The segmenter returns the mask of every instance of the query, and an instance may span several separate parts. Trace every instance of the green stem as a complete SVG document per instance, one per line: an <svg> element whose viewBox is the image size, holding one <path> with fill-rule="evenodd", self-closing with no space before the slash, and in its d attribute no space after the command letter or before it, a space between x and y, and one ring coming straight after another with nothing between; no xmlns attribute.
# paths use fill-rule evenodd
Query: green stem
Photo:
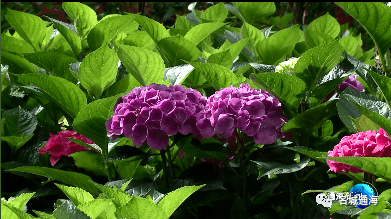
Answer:
<svg viewBox="0 0 391 219"><path fill-rule="evenodd" d="M171 173L170 175L175 178L175 173L173 168L171 156L170 152L170 148L167 148L168 161L169 167Z"/></svg>
<svg viewBox="0 0 391 219"><path fill-rule="evenodd" d="M164 150L165 149L161 150L160 149L160 154L162 158L163 166L163 174L164 176L167 189L169 189L169 187L168 174L166 165L167 161L166 163L166 158Z"/></svg>

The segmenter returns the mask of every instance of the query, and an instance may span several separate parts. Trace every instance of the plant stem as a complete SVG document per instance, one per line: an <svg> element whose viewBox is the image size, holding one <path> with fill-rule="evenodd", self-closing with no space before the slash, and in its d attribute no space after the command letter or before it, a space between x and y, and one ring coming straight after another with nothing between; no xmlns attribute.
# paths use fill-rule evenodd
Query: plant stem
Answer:
<svg viewBox="0 0 391 219"><path fill-rule="evenodd" d="M244 158L245 154L244 147L243 135L240 135L238 132L236 135L238 139L238 141L240 148L240 165L242 177L243 189L243 198L245 205L246 207L247 205L247 171L246 167L244 163Z"/></svg>
<svg viewBox="0 0 391 219"><path fill-rule="evenodd" d="M160 154L162 158L163 164L163 171L164 177L165 179L164 178L166 185L166 187L169 189L168 173L167 171L166 162L166 158L164 150L165 149L161 150L160 149Z"/></svg>
<svg viewBox="0 0 391 219"><path fill-rule="evenodd" d="M175 173L173 168L171 156L170 152L170 148L167 148L168 161L169 167L171 173L170 175L175 178Z"/></svg>

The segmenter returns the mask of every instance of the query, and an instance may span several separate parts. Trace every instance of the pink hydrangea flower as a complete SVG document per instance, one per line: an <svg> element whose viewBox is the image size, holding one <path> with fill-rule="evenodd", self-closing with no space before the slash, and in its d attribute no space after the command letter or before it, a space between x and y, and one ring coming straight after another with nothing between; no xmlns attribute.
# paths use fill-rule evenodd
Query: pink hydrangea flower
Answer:
<svg viewBox="0 0 391 219"><path fill-rule="evenodd" d="M339 143L335 146L333 150L328 152L328 157L343 157L347 156L370 157L391 157L391 141L388 135L384 130L385 129L380 128L378 132L372 131L361 132L348 136L343 137ZM341 173L350 171L354 173L363 172L363 171L357 168L344 164L335 161L327 160L327 164L329 165L331 171Z"/></svg>
<svg viewBox="0 0 391 219"><path fill-rule="evenodd" d="M78 134L74 131L62 130L64 131L61 131L57 134L51 134L50 132L50 137L47 142L44 148L40 149L39 152L40 155L46 153L47 151L51 155L50 162L52 166L54 166L60 158L62 156L68 156L73 153L88 150L93 150L79 145L66 138L68 137L75 138L90 144L94 143L89 139L83 136Z"/></svg>

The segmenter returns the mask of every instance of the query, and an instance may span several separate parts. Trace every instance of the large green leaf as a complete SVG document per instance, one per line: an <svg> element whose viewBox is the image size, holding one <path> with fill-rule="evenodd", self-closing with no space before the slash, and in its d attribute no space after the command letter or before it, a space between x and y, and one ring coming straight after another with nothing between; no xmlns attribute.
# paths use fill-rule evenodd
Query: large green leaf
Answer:
<svg viewBox="0 0 391 219"><path fill-rule="evenodd" d="M107 44L100 48L95 51L88 54L83 60L80 65L78 75L81 85L86 88L89 94L97 99L101 96L102 92L112 85L115 81L117 76L117 68L119 59L116 53L108 47Z"/></svg>
<svg viewBox="0 0 391 219"><path fill-rule="evenodd" d="M346 80L348 76L340 78L339 78L328 81L317 86L315 86L310 95L311 95L310 102L310 107L315 106L321 103L329 93L336 89L336 87L340 84L345 80Z"/></svg>
<svg viewBox="0 0 391 219"><path fill-rule="evenodd" d="M297 25L284 29L261 41L256 46L256 50L259 56L263 61L264 64L276 65L282 58L294 49L295 45L300 39L302 34L300 29L298 25Z"/></svg>
<svg viewBox="0 0 391 219"><path fill-rule="evenodd" d="M301 146L296 146L294 147L285 147L285 148L298 152L314 159L321 162L321 163L326 164L326 160L320 158L323 157L327 157L327 152L322 152L314 150L314 149Z"/></svg>
<svg viewBox="0 0 391 219"><path fill-rule="evenodd" d="M251 50L252 50L255 48L257 48L257 46L261 41L265 39L265 38L262 32L258 29L250 24L246 23L244 23L241 28L241 35L243 39L248 38L250 38Z"/></svg>
<svg viewBox="0 0 391 219"><path fill-rule="evenodd" d="M131 199L131 197L126 193L119 188L110 186L102 185L95 183L96 187L109 198L111 199L116 206L117 208L125 206Z"/></svg>
<svg viewBox="0 0 391 219"><path fill-rule="evenodd" d="M361 37L359 34L359 38L353 37L352 35L348 35L348 36L341 39L339 41L340 44L349 55L353 56L358 59L359 58L363 55L363 51L361 47L362 43Z"/></svg>
<svg viewBox="0 0 391 219"><path fill-rule="evenodd" d="M196 60L198 57L198 50L195 44L180 35L176 36L173 36L165 38L159 41L157 45L161 50L170 63L170 67L171 67L187 63L183 61L185 61L190 62Z"/></svg>
<svg viewBox="0 0 391 219"><path fill-rule="evenodd" d="M318 80L327 73L331 70L340 62L341 56L343 49L337 41L332 43L324 44L310 49L303 54L300 58L296 64L294 68L295 75L300 78L306 83L309 90L312 90Z"/></svg>
<svg viewBox="0 0 391 219"><path fill-rule="evenodd" d="M109 91L107 96L113 96L122 93L129 93L133 88L137 87L142 86L131 74L126 74L125 77L119 80L109 88Z"/></svg>
<svg viewBox="0 0 391 219"><path fill-rule="evenodd" d="M20 53L27 53L34 52L34 49L30 44L23 40L8 36L4 33L1 36L1 50L4 52L6 52L15 54Z"/></svg>
<svg viewBox="0 0 391 219"><path fill-rule="evenodd" d="M297 115L288 121L282 128L282 132L284 132L284 133L298 129L311 130L321 126L326 120L337 113L336 105L336 101L332 100L310 109Z"/></svg>
<svg viewBox="0 0 391 219"><path fill-rule="evenodd" d="M152 219L150 218L159 219L164 219L169 218L169 215L166 215L166 214L163 209L162 209L158 206L151 200L145 199L147 198L142 198L137 196L133 196L132 198L125 206L118 208L115 214L117 218L127 218L148 219Z"/></svg>
<svg viewBox="0 0 391 219"><path fill-rule="evenodd" d="M391 9L385 4L381 2L338 2L337 5L343 9L362 25L364 28L374 41L378 49L380 54L384 54L391 46Z"/></svg>
<svg viewBox="0 0 391 219"><path fill-rule="evenodd" d="M102 154L96 152L90 151L80 151L82 152L77 152L70 155L69 156L73 158L75 162L75 165L88 171L90 171L96 174L96 175L107 176L106 169L104 162L104 158L103 158Z"/></svg>
<svg viewBox="0 0 391 219"><path fill-rule="evenodd" d="M126 45L134 46L143 48L148 49L154 51L156 50L156 46L155 42L151 37L146 31L135 31L131 33L128 36L123 39L123 44Z"/></svg>
<svg viewBox="0 0 391 219"><path fill-rule="evenodd" d="M383 75L378 74L370 70L368 70L369 73L372 77L382 93L386 102L387 102L388 107L391 109L391 79Z"/></svg>
<svg viewBox="0 0 391 219"><path fill-rule="evenodd" d="M225 7L223 2L221 2L217 4L208 8L201 14L200 18L205 20L217 22L224 22L228 14L228 12L226 8Z"/></svg>
<svg viewBox="0 0 391 219"><path fill-rule="evenodd" d="M273 14L276 10L275 3L273 2L232 2L233 5L239 10L241 15L248 21L255 22L255 21L259 21L263 18Z"/></svg>
<svg viewBox="0 0 391 219"><path fill-rule="evenodd" d="M24 54L24 56L27 60L36 65L42 68L56 76L63 78L75 84L77 83L77 79L74 77L69 68L69 64L77 62L77 60L76 59L60 53L52 51L43 51L39 52L31 53Z"/></svg>
<svg viewBox="0 0 391 219"><path fill-rule="evenodd" d="M25 167L20 167L8 170L6 171L17 172L21 172L30 173L46 177L48 177L73 186L78 187L85 190L89 192L93 195L97 196L100 192L95 186L92 181L92 179L88 176L80 173L60 170L51 168L44 167L28 166L23 166Z"/></svg>
<svg viewBox="0 0 391 219"><path fill-rule="evenodd" d="M52 215L57 219L70 219L74 218L81 219L90 219L90 217L89 217L77 208L71 201L62 199L58 199L56 203L55 204L55 210L54 210Z"/></svg>
<svg viewBox="0 0 391 219"><path fill-rule="evenodd" d="M364 132L370 130L374 130L378 131L381 127L374 122L366 116L363 114L357 118L354 122L355 128L356 128L358 132Z"/></svg>
<svg viewBox="0 0 391 219"><path fill-rule="evenodd" d="M340 30L340 26L337 20L333 17L327 12L326 14L322 16L317 18L311 22L308 26L308 29L319 32L319 33L326 34L330 36L335 39L338 35L339 37Z"/></svg>
<svg viewBox="0 0 391 219"><path fill-rule="evenodd" d="M201 188L205 186L205 183L204 185L196 186L185 186L178 189L165 195L158 203L158 207L159 207L164 211L166 215L171 216L178 207L192 194Z"/></svg>
<svg viewBox="0 0 391 219"><path fill-rule="evenodd" d="M156 83L159 84L163 83L164 70L165 68L164 62L160 55L156 53L149 50L131 46L123 45L119 45L118 52L117 50L118 56L123 64L124 64L126 68L132 75L142 86L146 86L152 83Z"/></svg>
<svg viewBox="0 0 391 219"><path fill-rule="evenodd" d="M59 184L55 183L55 185L61 189L64 193L72 202L75 206L77 206L85 202L87 202L93 200L94 200L93 196L88 192L80 188L76 187L72 187Z"/></svg>
<svg viewBox="0 0 391 219"><path fill-rule="evenodd" d="M184 65L178 66L175 66L170 68L166 68L165 71L165 75L163 80L169 79L171 85L175 85L182 84L183 82L191 72L194 68L194 67L188 64Z"/></svg>
<svg viewBox="0 0 391 219"><path fill-rule="evenodd" d="M46 31L45 23L42 19L35 15L13 10L7 8L7 13L5 17L9 23L19 35L23 39L31 45L36 51L40 51L41 46L46 34L45 29Z"/></svg>
<svg viewBox="0 0 391 219"><path fill-rule="evenodd" d="M62 78L56 76L39 74L25 74L23 75L15 75L20 83L27 85L31 84L37 86L43 94L47 95L52 101L63 109L70 117L75 118L78 112L87 105L87 99L85 95L81 89L74 84Z"/></svg>
<svg viewBox="0 0 391 219"><path fill-rule="evenodd" d="M188 40L194 44L197 45L207 37L215 31L222 27L226 25L225 23L215 22L211 22L213 23L208 23L200 24L195 26L187 32L184 38Z"/></svg>
<svg viewBox="0 0 391 219"><path fill-rule="evenodd" d="M85 202L76 207L78 209L83 212L88 216L91 218L96 218L102 214L107 209L112 207L116 208L115 207L110 199L94 199L88 202Z"/></svg>
<svg viewBox="0 0 391 219"><path fill-rule="evenodd" d="M307 45L311 48L332 42L336 40L332 37L328 35L323 33L316 30L312 30L307 28L308 29L304 29L304 35Z"/></svg>
<svg viewBox="0 0 391 219"><path fill-rule="evenodd" d="M37 125L37 120L34 114L33 113L23 109L19 106L17 108L11 109L4 112L2 116L2 120L4 120L4 135L7 136L28 136L34 133L35 130Z"/></svg>
<svg viewBox="0 0 391 219"><path fill-rule="evenodd" d="M391 183L391 158L389 157L323 157L320 159L331 160L336 161L341 163L350 165L370 173L387 180Z"/></svg>
<svg viewBox="0 0 391 219"><path fill-rule="evenodd" d="M259 74L251 74L250 79L259 87L267 91L278 98L280 100L286 103L290 106L297 111L300 102L306 90L306 86L304 82L299 78L295 76L287 74L281 73L263 73Z"/></svg>
<svg viewBox="0 0 391 219"><path fill-rule="evenodd" d="M33 217L22 210L18 209L19 208L14 207L8 203L4 200L1 200L1 216L2 218L13 219L17 219L21 218L32 219Z"/></svg>
<svg viewBox="0 0 391 219"><path fill-rule="evenodd" d="M162 39L170 36L168 32L164 26L160 23L154 20L147 17L141 15L137 15L136 19L137 21L143 29L143 30L147 32L155 42L156 43L157 43Z"/></svg>
<svg viewBox="0 0 391 219"><path fill-rule="evenodd" d="M55 28L56 28L65 39L68 43L72 49L73 54L75 58L78 58L81 51L81 41L78 35L77 36L77 31L75 26L64 22L53 19L48 17L53 23Z"/></svg>
<svg viewBox="0 0 391 219"><path fill-rule="evenodd" d="M77 115L74 121L73 126L74 130L79 134L83 135L91 140L101 148L103 153L105 156L108 154L108 150L107 146L108 142L107 131L105 125L106 121L111 117L115 103L120 95L118 95L108 98L100 99L92 102L82 109Z"/></svg>
<svg viewBox="0 0 391 219"><path fill-rule="evenodd" d="M77 2L63 2L62 6L64 10L71 19L74 22L77 29L78 34L85 40L87 36L91 29L96 25L97 25L97 16L94 10L88 6L84 4Z"/></svg>
<svg viewBox="0 0 391 219"><path fill-rule="evenodd" d="M35 192L31 193L24 193L15 198L8 202L8 204L20 210L24 210L23 209L29 200L34 196Z"/></svg>
<svg viewBox="0 0 391 219"><path fill-rule="evenodd" d="M121 16L116 16L101 20L89 33L87 39L89 45L92 50L96 50L103 45L108 42L110 42L116 38L120 33L125 33L134 31L138 29L138 23L134 20L136 16L128 15Z"/></svg>
<svg viewBox="0 0 391 219"><path fill-rule="evenodd" d="M228 68L217 64L211 63L190 62L192 63L190 63L195 69L192 74L199 72L198 73L200 72L205 78L216 90L220 90L222 88L228 87L235 84L240 83L234 73L229 70Z"/></svg>
<svg viewBox="0 0 391 219"><path fill-rule="evenodd" d="M18 73L16 74L26 71L24 72L33 73L37 73L37 71L31 63L29 62L24 58L20 56L16 55L6 52L2 51L1 54L1 59L2 57L1 63L9 65L9 72L14 73Z"/></svg>

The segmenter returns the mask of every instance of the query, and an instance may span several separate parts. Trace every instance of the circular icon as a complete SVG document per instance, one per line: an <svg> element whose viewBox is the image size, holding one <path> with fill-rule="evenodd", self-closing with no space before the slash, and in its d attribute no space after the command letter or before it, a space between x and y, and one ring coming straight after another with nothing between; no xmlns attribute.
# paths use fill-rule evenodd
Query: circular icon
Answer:
<svg viewBox="0 0 391 219"><path fill-rule="evenodd" d="M351 196L353 199L353 197L357 199L357 202L358 204L354 206L362 209L367 207L371 205L371 198L376 195L374 190L371 186L367 184L361 183L362 184L357 184L352 187L350 191Z"/></svg>

